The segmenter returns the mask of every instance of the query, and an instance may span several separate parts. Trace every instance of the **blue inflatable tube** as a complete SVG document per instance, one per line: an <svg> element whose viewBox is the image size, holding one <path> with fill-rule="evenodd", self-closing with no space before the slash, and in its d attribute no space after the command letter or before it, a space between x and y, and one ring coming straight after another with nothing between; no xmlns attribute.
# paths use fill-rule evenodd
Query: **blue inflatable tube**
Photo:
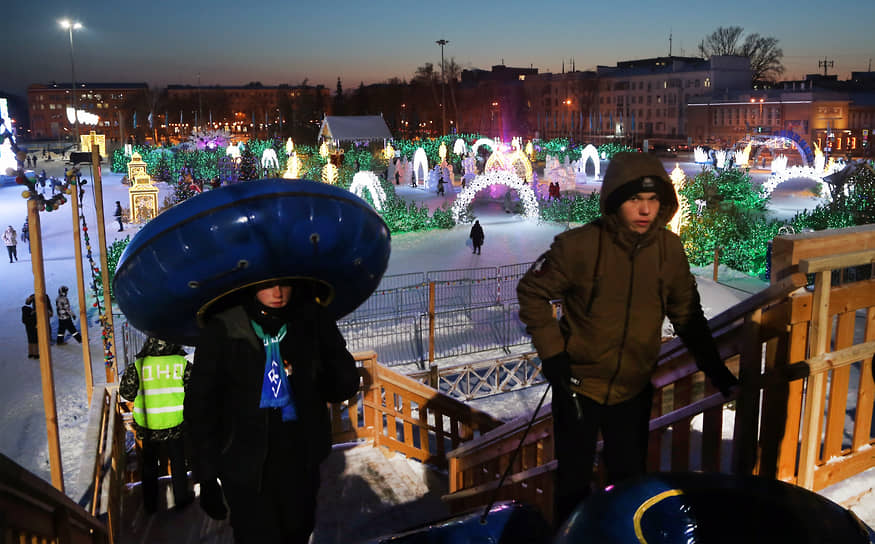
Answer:
<svg viewBox="0 0 875 544"><path fill-rule="evenodd" d="M766 542L791 542L795 544L875 544L875 533L850 511L811 491L777 480L753 476L693 473L653 474L640 479L622 483L611 489L594 495L579 505L558 532L555 544L630 544L651 543L716 544Z"/></svg>
<svg viewBox="0 0 875 544"><path fill-rule="evenodd" d="M433 522L417 528L369 541L367 544L548 544L552 538L547 523L537 510L516 501L503 501L495 504L490 510L486 518L482 520L483 508L442 520Z"/></svg>
<svg viewBox="0 0 875 544"><path fill-rule="evenodd" d="M366 201L339 187L306 180L265 179L224 186L195 196L165 211L144 226L132 239L120 257L113 282L115 300L131 325L146 333L178 344L195 345L204 316L227 295L250 285L275 279L308 279L318 286L319 301L337 319L351 312L373 293L387 267L390 253L390 232L383 220Z"/></svg>

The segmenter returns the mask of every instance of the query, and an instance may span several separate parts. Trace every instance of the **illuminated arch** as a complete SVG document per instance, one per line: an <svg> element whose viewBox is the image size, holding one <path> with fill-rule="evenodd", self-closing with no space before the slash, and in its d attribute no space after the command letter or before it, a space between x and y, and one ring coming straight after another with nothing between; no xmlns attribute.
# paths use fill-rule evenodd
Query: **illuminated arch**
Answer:
<svg viewBox="0 0 875 544"><path fill-rule="evenodd" d="M509 171L524 178L527 182L531 182L533 178L532 171L532 166L527 156L520 149L516 149L511 153L506 153L501 150L493 152L487 160L484 167L484 172L497 171Z"/></svg>
<svg viewBox="0 0 875 544"><path fill-rule="evenodd" d="M428 170L428 162L425 150L421 147L418 147L414 154L413 163L414 170L413 171L416 182L418 184L423 181L427 174ZM422 173L420 176L420 170Z"/></svg>
<svg viewBox="0 0 875 544"><path fill-rule="evenodd" d="M597 148L591 144L589 144L582 150L580 159L581 163L581 171L585 174L586 164L587 160L592 160L594 167L594 176L597 180L600 176L600 161Z"/></svg>
<svg viewBox="0 0 875 544"><path fill-rule="evenodd" d="M493 153L497 148L495 142L491 139L485 138L481 138L476 141L472 147L472 153L476 156L481 145L487 145Z"/></svg>
<svg viewBox="0 0 875 544"><path fill-rule="evenodd" d="M537 219L539 215L539 208L536 197L530 186L517 176L507 171L494 171L477 176L462 192L456 199L452 208L453 220L458 222L459 218L479 191L494 184L502 184L517 191L524 206L524 214L527 219Z"/></svg>
<svg viewBox="0 0 875 544"><path fill-rule="evenodd" d="M352 183L349 190L358 196L362 198L364 189L368 189L376 210L381 211L382 207L386 200L386 196L378 177L371 171L359 171L353 176Z"/></svg>
<svg viewBox="0 0 875 544"><path fill-rule="evenodd" d="M777 186L790 179L809 179L818 183L822 182L824 177L833 173L842 168L837 164L833 164L825 170L819 170L813 167L807 166L792 166L784 169L778 172L773 172L763 184L762 187L766 196L770 196Z"/></svg>

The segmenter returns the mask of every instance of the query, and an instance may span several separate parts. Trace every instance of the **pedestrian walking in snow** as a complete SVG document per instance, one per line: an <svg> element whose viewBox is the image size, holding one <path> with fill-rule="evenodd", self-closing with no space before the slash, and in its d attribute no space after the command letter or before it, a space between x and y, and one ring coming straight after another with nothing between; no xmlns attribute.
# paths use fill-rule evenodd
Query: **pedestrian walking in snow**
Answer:
<svg viewBox="0 0 875 544"><path fill-rule="evenodd" d="M17 234L13 227L10 224L7 229L3 233L2 237L3 241L6 246L9 258L9 262L11 263L18 260L17 255Z"/></svg>
<svg viewBox="0 0 875 544"><path fill-rule="evenodd" d="M437 195L440 196L444 196L445 194L445 183L442 175L441 174L437 183Z"/></svg>
<svg viewBox="0 0 875 544"><path fill-rule="evenodd" d="M119 393L134 404L133 425L140 444L139 459L144 511L149 514L154 513L158 506L159 463L164 459L169 459L175 510L180 510L195 500L189 486L186 467L184 437L184 398L190 380L191 364L184 358L185 352L181 347L150 336L136 357L135 362L126 368L120 382Z"/></svg>
<svg viewBox="0 0 875 544"><path fill-rule="evenodd" d="M554 500L556 525L560 526L582 500L589 495L598 434L603 435L603 459L610 485L645 473L650 417L653 388L650 381L660 351L663 319L667 316L703 372L727 398L738 381L723 363L702 310L696 284L679 237L664 227L679 207L673 186L660 161L650 154L619 153L614 156L605 175L600 205L603 216L591 223L558 235L548 251L538 258L518 284L519 314L542 361L542 371L552 385L555 456L558 462ZM562 300L563 314L559 321L553 317L552 300Z"/></svg>
<svg viewBox="0 0 875 544"><path fill-rule="evenodd" d="M475 222L470 231L469 237L472 241L473 249L472 253L480 255L481 247L485 239L485 235L482 227L479 222L479 220L475 220Z"/></svg>
<svg viewBox="0 0 875 544"><path fill-rule="evenodd" d="M82 341L80 332L76 328L73 322L73 313L67 295L69 288L65 286L61 286L58 291L58 295L56 299L56 307L58 318L58 327L56 335L56 344L61 345L65 344L66 332L70 332L72 336L77 342L81 343Z"/></svg>
<svg viewBox="0 0 875 544"><path fill-rule="evenodd" d="M27 217L23 224L21 232L21 240L27 244L28 251L30 254L29 233L29 223Z"/></svg>
<svg viewBox="0 0 875 544"><path fill-rule="evenodd" d="M35 297L32 293L27 298L21 309L21 320L25 327L28 346L28 358L39 359L37 323L36 313L34 307Z"/></svg>
<svg viewBox="0 0 875 544"><path fill-rule="evenodd" d="M123 232L123 224L122 219L123 213L120 201L115 201L116 207L114 211L114 216L119 225L118 232Z"/></svg>

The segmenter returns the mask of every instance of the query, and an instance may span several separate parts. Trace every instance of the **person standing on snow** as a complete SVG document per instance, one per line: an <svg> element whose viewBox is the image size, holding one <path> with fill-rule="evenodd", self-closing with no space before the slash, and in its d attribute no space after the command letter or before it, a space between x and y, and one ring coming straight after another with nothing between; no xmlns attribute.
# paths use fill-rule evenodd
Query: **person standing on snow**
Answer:
<svg viewBox="0 0 875 544"><path fill-rule="evenodd" d="M150 336L138 354L134 363L126 368L120 381L119 392L123 397L134 402L133 419L137 438L141 444L139 459L144 509L149 515L157 510L158 496L159 463L162 457L169 458L175 509L180 510L194 501L194 495L189 489L185 458L184 435L185 423L183 417L185 392L190 379L191 365L184 357L185 351L179 346Z"/></svg>
<svg viewBox="0 0 875 544"><path fill-rule="evenodd" d="M26 334L28 345L28 358L39 359L37 324L36 313L34 307L35 297L32 293L27 298L21 309L21 320L26 330Z"/></svg>
<svg viewBox="0 0 875 544"><path fill-rule="evenodd" d="M316 498L320 484L319 466L331 450L331 427L326 403L344 401L356 394L360 381L356 365L336 324L319 302L327 299L307 280L270 280L240 291L233 306L208 318L198 341L190 387L185 400L185 419L189 425L193 447L193 469L200 486L200 507L213 519L225 519L230 508L230 521L236 542L264 542L307 543L315 525Z"/></svg>
<svg viewBox="0 0 875 544"><path fill-rule="evenodd" d="M485 239L485 235L481 225L480 226L479 220L475 220L475 222L470 231L469 237L472 241L473 249L472 253L476 254L480 254L481 247Z"/></svg>
<svg viewBox="0 0 875 544"><path fill-rule="evenodd" d="M600 204L602 216L591 223L559 234L548 251L538 258L518 284L519 314L542 361L542 370L552 386L555 452L558 463L554 500L556 525L560 525L589 493L598 432L604 438L604 460L609 484L645 474L653 387L650 381L659 353L663 320L668 316L674 328L711 382L728 398L738 381L723 363L702 310L697 286L678 236L664 228L679 206L671 181L659 160L649 154L619 153L614 156L605 175ZM553 316L552 299L562 302L563 316L558 322Z"/></svg>
<svg viewBox="0 0 875 544"><path fill-rule="evenodd" d="M56 299L56 307L58 318L58 326L56 340L56 345L61 345L65 344L65 340L66 332L70 332L73 338L81 344L82 342L81 334L76 328L73 322L73 313L67 295L69 288L65 286L61 286L58 291L58 295Z"/></svg>
<svg viewBox="0 0 875 544"><path fill-rule="evenodd" d="M118 232L123 232L123 223L122 219L123 213L120 201L115 201L116 206L114 212L114 216L119 226Z"/></svg>
<svg viewBox="0 0 875 544"><path fill-rule="evenodd" d="M9 258L9 262L12 264L13 260L18 261L16 245L17 247L17 234L13 227L10 224L7 229L3 232L2 237L3 241L6 246Z"/></svg>

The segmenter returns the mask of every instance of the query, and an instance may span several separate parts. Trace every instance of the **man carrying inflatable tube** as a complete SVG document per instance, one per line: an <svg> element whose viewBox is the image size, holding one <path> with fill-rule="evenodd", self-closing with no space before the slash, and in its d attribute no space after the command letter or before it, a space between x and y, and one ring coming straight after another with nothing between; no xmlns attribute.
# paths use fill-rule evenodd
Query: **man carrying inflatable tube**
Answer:
<svg viewBox="0 0 875 544"><path fill-rule="evenodd" d="M333 319L317 301L317 288L310 281L281 279L261 282L229 294L223 309L208 317L196 348L190 388L185 398L185 413L193 443L193 470L200 487L200 505L213 519L224 519L230 509L230 521L236 543L270 542L307 543L313 530L319 479L319 466L331 450L330 422L326 402L340 402L351 398L360 386L356 365Z"/></svg>
<svg viewBox="0 0 875 544"><path fill-rule="evenodd" d="M605 465L609 484L645 473L650 411L653 391L650 381L660 349L662 324L666 315L702 369L724 396L729 396L738 381L722 362L701 307L698 291L680 240L664 226L679 207L673 186L660 161L649 154L619 153L614 156L605 175L600 203L602 216L593 222L558 235L548 251L536 261L518 284L519 313L542 360L542 371L552 385L555 447L557 462L554 521L557 527L589 493L598 432L603 436ZM563 315L558 322L553 316L552 300L562 301Z"/></svg>

